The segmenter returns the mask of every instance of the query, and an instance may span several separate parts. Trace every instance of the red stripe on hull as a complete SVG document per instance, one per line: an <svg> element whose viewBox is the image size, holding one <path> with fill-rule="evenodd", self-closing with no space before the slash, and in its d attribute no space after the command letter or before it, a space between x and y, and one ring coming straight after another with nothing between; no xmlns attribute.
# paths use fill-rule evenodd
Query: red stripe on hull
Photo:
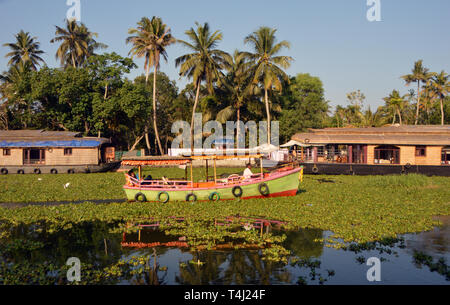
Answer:
<svg viewBox="0 0 450 305"><path fill-rule="evenodd" d="M270 194L267 196L260 195L260 196L242 197L242 199L257 199L264 198L279 197L283 197L296 196L297 194L297 189L293 190L290 190L276 193Z"/></svg>

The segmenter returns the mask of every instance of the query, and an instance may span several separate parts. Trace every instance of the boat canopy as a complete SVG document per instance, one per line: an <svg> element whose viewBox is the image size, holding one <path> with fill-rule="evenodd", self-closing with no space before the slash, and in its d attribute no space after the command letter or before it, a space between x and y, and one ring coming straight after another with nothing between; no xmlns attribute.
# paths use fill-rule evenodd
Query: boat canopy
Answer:
<svg viewBox="0 0 450 305"><path fill-rule="evenodd" d="M135 166L139 166L152 165L156 166L169 165L185 165L193 161L192 159L187 157L180 157L158 156L144 156L142 157L126 157L122 159L122 165Z"/></svg>
<svg viewBox="0 0 450 305"><path fill-rule="evenodd" d="M195 160L221 160L238 159L261 158L265 155L259 154L246 154L228 155L206 154L201 155L187 156L180 157L162 156L154 156L132 157L124 157L122 160L122 165L129 166L144 166L148 165L152 166L173 165L185 165L191 163Z"/></svg>

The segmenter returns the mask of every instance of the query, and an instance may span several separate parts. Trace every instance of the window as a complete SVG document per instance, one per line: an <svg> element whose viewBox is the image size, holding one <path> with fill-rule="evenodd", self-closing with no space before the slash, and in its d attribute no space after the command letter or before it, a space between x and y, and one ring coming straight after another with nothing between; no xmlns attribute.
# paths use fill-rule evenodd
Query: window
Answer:
<svg viewBox="0 0 450 305"><path fill-rule="evenodd" d="M24 149L23 152L23 159L24 165L41 164L45 164L45 149L31 148L29 149Z"/></svg>
<svg viewBox="0 0 450 305"><path fill-rule="evenodd" d="M416 146L416 151L415 155L421 157L427 156L426 155L426 146Z"/></svg>
<svg viewBox="0 0 450 305"><path fill-rule="evenodd" d="M72 154L72 148L65 148L64 151L64 155L67 156L71 156Z"/></svg>
<svg viewBox="0 0 450 305"><path fill-rule="evenodd" d="M3 156L10 156L11 154L11 150L7 148L8 149L3 149Z"/></svg>
<svg viewBox="0 0 450 305"><path fill-rule="evenodd" d="M442 164L449 165L450 165L450 146L449 146L442 148Z"/></svg>
<svg viewBox="0 0 450 305"><path fill-rule="evenodd" d="M375 156L374 163L377 164L400 164L400 150L398 147L386 145L382 145L384 146L379 146L375 148Z"/></svg>

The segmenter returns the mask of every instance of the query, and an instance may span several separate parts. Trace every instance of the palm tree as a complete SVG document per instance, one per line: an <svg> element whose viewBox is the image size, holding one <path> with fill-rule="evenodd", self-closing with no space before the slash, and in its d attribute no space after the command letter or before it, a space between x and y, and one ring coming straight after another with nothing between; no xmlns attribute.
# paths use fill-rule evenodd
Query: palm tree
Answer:
<svg viewBox="0 0 450 305"><path fill-rule="evenodd" d="M99 43L93 38L99 35L96 33L90 32L86 26L82 22L79 26L75 19L67 20L66 29L56 26L55 38L50 41L52 43L61 42L56 54L56 58L60 60L62 66L66 67L69 66L76 68L81 66L89 56L95 55L94 51L99 48L106 48L107 46L101 43Z"/></svg>
<svg viewBox="0 0 450 305"><path fill-rule="evenodd" d="M192 113L191 124L191 152L194 153L194 122L195 112L198 104L201 82L205 80L208 91L212 95L214 91L213 86L214 81L219 80L219 75L222 69L226 67L230 56L229 54L221 50L217 49L217 45L221 41L223 37L220 31L211 32L208 22L202 25L196 22L197 29L191 28L185 32L191 42L180 40L177 41L192 51L191 53L183 55L177 58L175 62L176 67L180 66L180 75L193 79L193 83L196 90L195 100Z"/></svg>
<svg viewBox="0 0 450 305"><path fill-rule="evenodd" d="M241 108L247 103L253 102L255 95L259 93L256 86L248 86L251 81L251 75L249 72L251 62L247 61L244 53L237 50L235 50L232 57L228 58L229 62L227 64L227 74L223 82L223 86L231 103L229 106L223 109L218 113L217 118L218 121L224 122L229 119L232 115L236 114L237 122L241 121ZM240 131L238 127L236 135L237 140L236 143L238 143L240 135Z"/></svg>
<svg viewBox="0 0 450 305"><path fill-rule="evenodd" d="M264 92L264 97L267 119L267 133L268 143L271 144L271 120L269 98L269 90L274 90L281 92L282 88L282 80L289 82L289 79L283 70L289 68L293 58L286 56L282 56L276 55L284 48L290 48L290 43L287 41L282 41L276 44L276 36L275 38L276 29L272 29L268 27L260 27L259 29L248 36L244 40L245 44L248 44L252 46L254 53L244 52L245 57L252 62L252 66L250 70L253 77L252 85L260 84L263 86Z"/></svg>
<svg viewBox="0 0 450 305"><path fill-rule="evenodd" d="M163 23L161 18L153 16L151 20L144 16L139 23L138 21L138 27L129 29L128 34L133 35L126 38L126 43L132 43L133 46L129 54L145 58L146 84L148 83L149 74L149 70L152 65L154 67L153 80L153 119L155 135L161 155L163 154L162 146L160 140L157 126L156 105L156 86L157 72L160 65L160 57L162 56L167 63L167 56L166 47L176 42L176 40L171 34L170 28ZM146 140L148 143L148 133L146 133Z"/></svg>
<svg viewBox="0 0 450 305"><path fill-rule="evenodd" d="M441 117L441 125L444 125L445 118L444 117L444 102L445 98L448 94L450 88L450 84L448 78L448 74L444 71L442 71L438 74L434 75L431 81L430 86L431 95L434 97L439 98L440 103Z"/></svg>
<svg viewBox="0 0 450 305"><path fill-rule="evenodd" d="M421 103L421 108L425 109L426 114L426 118L425 122L426 124L430 124L431 112L432 109L437 97L434 95L433 90L431 83L431 79L425 83L425 84L422 89L423 89L420 96L422 102Z"/></svg>
<svg viewBox="0 0 450 305"><path fill-rule="evenodd" d="M391 109L392 109L393 113L393 123L391 124L395 124L396 114L398 115L400 125L402 125L402 116L401 111L404 109L406 101L405 102L405 97L400 96L400 94L398 90L393 90L391 94L387 97L386 97L382 99L386 102L386 106Z"/></svg>
<svg viewBox="0 0 450 305"><path fill-rule="evenodd" d="M39 49L39 42L35 41L38 38L30 36L29 32L25 32L22 30L17 34L15 36L17 42L11 43L7 43L2 46L10 47L11 51L4 57L11 57L7 65L17 65L20 63L27 64L25 63L30 63L32 69L36 71L40 61L44 64L44 60L38 55L45 53Z"/></svg>
<svg viewBox="0 0 450 305"><path fill-rule="evenodd" d="M417 92L417 103L416 108L415 125L419 124L418 123L419 118L420 100L421 93L420 90L420 82L425 83L435 74L428 71L430 70L424 67L423 66L423 60L417 60L419 61L415 62L414 67L412 71L412 74L405 75L401 77L406 83L406 85L409 85L410 83L417 82L418 89Z"/></svg>

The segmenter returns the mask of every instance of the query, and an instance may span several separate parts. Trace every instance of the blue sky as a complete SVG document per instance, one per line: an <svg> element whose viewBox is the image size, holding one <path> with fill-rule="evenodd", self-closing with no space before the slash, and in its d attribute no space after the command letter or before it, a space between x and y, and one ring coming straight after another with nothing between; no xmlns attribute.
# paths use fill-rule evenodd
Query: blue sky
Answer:
<svg viewBox="0 0 450 305"><path fill-rule="evenodd" d="M98 41L105 43L110 47L104 52L116 52L126 57L131 46L125 44L128 28L134 27L142 16L160 16L170 27L175 38L185 39L184 31L193 26L195 22L209 22L212 29L220 29L225 37L219 47L230 53L237 49L247 49L243 42L244 37L262 25L277 28L277 39L290 41L292 48L283 52L296 60L286 72L291 75L306 73L320 77L324 84L326 98L330 100L332 106L347 104L346 93L359 89L367 96L366 104L374 108L384 103L380 100L395 88L405 93L409 90L399 76L409 73L416 59L424 59L424 65L434 71L450 71L450 0L381 0L381 22L370 22L365 18L368 7L365 0L281 0L276 1L234 0L221 1L211 0L166 0L162 1L140 0L121 1L113 0L81 0L81 18L90 30L99 34ZM42 56L51 68L60 65L55 59L57 45L48 42L54 37L55 25L63 26L69 7L64 0L0 0L0 44L14 41L14 34L22 29L29 32L41 42L41 49L47 53ZM178 83L180 89L186 84L186 80L180 79L174 64L175 58L185 53L186 49L179 45L168 48L169 61L162 64L162 70ZM0 71L6 70L8 49L0 46ZM143 60L135 59L139 67L128 76L132 78L143 72Z"/></svg>

